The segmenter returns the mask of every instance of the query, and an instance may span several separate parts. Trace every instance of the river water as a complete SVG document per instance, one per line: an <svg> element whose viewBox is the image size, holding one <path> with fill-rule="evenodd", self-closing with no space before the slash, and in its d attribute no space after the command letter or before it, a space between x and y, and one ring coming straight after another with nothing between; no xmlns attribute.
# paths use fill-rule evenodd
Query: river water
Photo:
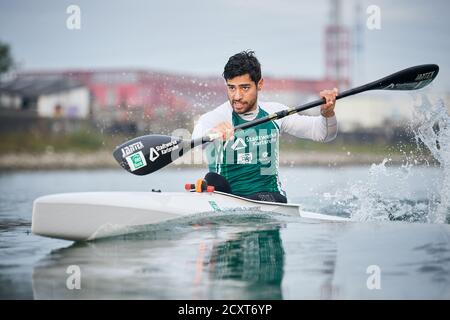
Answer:
<svg viewBox="0 0 450 320"><path fill-rule="evenodd" d="M290 202L301 203L305 210L353 218L351 223L306 221L295 217L230 213L221 217L205 217L162 224L143 234L126 236L88 243L78 243L41 237L30 233L32 201L42 195L65 192L96 191L149 191L156 188L165 191L182 191L185 182L192 182L203 175L203 169L167 168L148 176L138 177L121 170L41 171L2 172L0 178L0 298L5 299L278 299L450 299L450 227L439 214L437 207L442 207L442 168L413 166L391 167L383 163L371 166L336 168L313 167L303 168L281 168L281 178ZM80 275L79 289L66 285L74 265Z"/></svg>
<svg viewBox="0 0 450 320"><path fill-rule="evenodd" d="M185 183L191 183L204 175L204 170L175 167L166 168L142 178L120 170L40 171L0 172L0 299L399 299L450 299L450 118L442 102L431 103L424 94L417 99L414 108L414 122L410 125L422 147L429 149L440 166L418 166L413 154L407 155L403 166L390 166L388 154L385 161L370 166L348 167L282 167L279 175L291 202L300 203L304 210L351 218L351 222L324 222L257 212L225 212L221 215L214 214L163 223L150 228L144 233L91 242L78 243L41 237L30 233L33 200L42 195L66 192L111 191L182 191Z"/></svg>

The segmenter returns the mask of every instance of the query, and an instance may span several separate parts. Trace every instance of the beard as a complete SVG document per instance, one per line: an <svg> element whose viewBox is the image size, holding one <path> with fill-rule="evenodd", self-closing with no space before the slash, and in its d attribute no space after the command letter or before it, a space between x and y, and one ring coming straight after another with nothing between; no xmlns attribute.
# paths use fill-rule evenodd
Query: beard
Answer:
<svg viewBox="0 0 450 320"><path fill-rule="evenodd" d="M235 112L239 114L244 114L254 110L255 108L256 110L256 103L257 99L255 97L255 99L248 101L239 100L239 101L234 100L230 100L230 104L231 104L234 111Z"/></svg>

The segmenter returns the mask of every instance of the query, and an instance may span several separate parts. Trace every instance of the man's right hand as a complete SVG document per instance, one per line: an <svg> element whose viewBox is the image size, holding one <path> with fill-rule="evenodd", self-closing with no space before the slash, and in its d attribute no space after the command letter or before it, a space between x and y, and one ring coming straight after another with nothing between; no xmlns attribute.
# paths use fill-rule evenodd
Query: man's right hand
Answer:
<svg viewBox="0 0 450 320"><path fill-rule="evenodd" d="M220 136L224 141L230 139L234 134L234 128L231 124L230 122L222 122L218 124L218 125L211 129L211 133L215 133L220 134Z"/></svg>

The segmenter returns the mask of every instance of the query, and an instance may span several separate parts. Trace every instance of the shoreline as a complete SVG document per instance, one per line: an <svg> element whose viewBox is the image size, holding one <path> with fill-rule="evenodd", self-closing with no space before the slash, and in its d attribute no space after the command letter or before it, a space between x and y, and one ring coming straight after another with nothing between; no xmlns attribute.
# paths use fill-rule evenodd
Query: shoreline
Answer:
<svg viewBox="0 0 450 320"><path fill-rule="evenodd" d="M15 170L54 170L103 169L121 169L109 151L98 151L89 153L73 152L67 152L57 153L49 152L41 154L8 154L0 155L0 171ZM280 152L280 167L287 167L305 166L318 167L336 167L381 164L384 159L388 159L387 165L402 165L406 163L412 163L415 165L438 165L437 161L430 157L426 158L418 156L416 159L409 159L404 155L384 155L365 153L327 152L313 151L297 151L287 150ZM189 154L176 161L167 167L183 167L204 168L206 163L188 164ZM202 159L195 155L193 159Z"/></svg>

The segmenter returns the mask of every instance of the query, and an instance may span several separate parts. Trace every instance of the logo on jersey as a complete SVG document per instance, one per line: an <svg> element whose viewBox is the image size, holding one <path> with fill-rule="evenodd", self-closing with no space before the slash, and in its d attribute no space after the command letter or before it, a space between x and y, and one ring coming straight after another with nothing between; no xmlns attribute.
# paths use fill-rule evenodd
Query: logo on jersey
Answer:
<svg viewBox="0 0 450 320"><path fill-rule="evenodd" d="M244 149L248 146L247 145L242 138L238 138L231 147L232 149L236 151L239 150Z"/></svg>
<svg viewBox="0 0 450 320"><path fill-rule="evenodd" d="M253 157L252 153L239 153L237 156L237 164L251 164L253 159Z"/></svg>

